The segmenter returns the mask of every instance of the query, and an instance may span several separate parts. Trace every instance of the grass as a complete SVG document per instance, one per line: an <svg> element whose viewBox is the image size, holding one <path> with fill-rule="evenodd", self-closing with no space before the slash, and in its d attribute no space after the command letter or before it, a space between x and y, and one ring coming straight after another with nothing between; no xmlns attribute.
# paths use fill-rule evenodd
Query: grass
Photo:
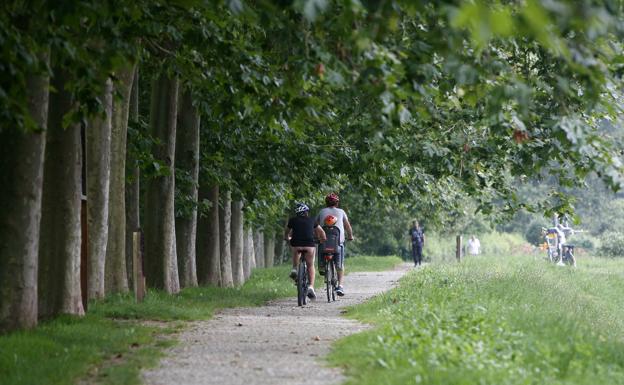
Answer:
<svg viewBox="0 0 624 385"><path fill-rule="evenodd" d="M402 262L400 258L396 256L385 257L373 256L357 256L359 257L347 258L345 261L345 271L348 275L349 272L378 271L382 271L391 269Z"/></svg>
<svg viewBox="0 0 624 385"><path fill-rule="evenodd" d="M251 278L240 288L220 288L210 287L185 289L178 295L173 296L150 290L144 302L137 304L130 295L117 295L90 304L87 316L81 318L64 316L43 324L34 330L11 333L0 337L0 385L62 385L78 383L81 378L90 384L140 385L139 375L141 368L153 366L161 355L164 348L175 343L175 333L184 327L184 321L209 319L217 310L228 307L259 306L273 299L292 296L294 301L296 290L288 275L290 269L287 264L276 267L255 270ZM379 270L390 268L401 261L397 258L357 257L348 259L348 271Z"/></svg>
<svg viewBox="0 0 624 385"><path fill-rule="evenodd" d="M498 384L624 384L624 261L586 258L580 261L577 269L563 268L547 264L538 258L517 256L504 258L488 257L471 258L460 264L428 266L403 278L399 287L364 304L349 309L350 316L377 326L372 330L345 338L336 344L329 360L345 368L349 377L348 384Z"/></svg>

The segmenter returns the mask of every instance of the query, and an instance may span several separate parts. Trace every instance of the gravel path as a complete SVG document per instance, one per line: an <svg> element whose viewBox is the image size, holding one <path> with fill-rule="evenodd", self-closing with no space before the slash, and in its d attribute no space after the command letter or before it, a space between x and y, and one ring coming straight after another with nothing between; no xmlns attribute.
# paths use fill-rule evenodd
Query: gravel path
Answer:
<svg viewBox="0 0 624 385"><path fill-rule="evenodd" d="M293 297L271 302L262 307L229 309L221 311L212 320L195 322L179 335L179 344L168 351L158 367L142 373L144 383L150 385L197 385L201 384L240 385L274 384L287 385L304 384L308 385L340 383L345 379L338 368L328 368L320 358L328 353L332 342L342 337L366 329L366 325L341 317L343 307L360 303L373 296L392 287L402 275L410 269L411 264L405 264L392 271L380 272L352 273L347 276L345 282L346 295L332 303L323 302L324 290L316 290L319 299L303 307L296 306L296 292L293 284ZM318 281L317 288L321 287L322 281Z"/></svg>

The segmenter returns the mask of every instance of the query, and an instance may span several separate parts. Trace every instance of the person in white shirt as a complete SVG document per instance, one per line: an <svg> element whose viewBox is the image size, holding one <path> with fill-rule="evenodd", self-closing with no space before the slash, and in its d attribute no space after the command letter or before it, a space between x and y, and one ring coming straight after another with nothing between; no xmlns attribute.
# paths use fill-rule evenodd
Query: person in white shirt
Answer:
<svg viewBox="0 0 624 385"><path fill-rule="evenodd" d="M469 255L476 255L480 254L480 247L481 247L479 239L472 235L467 244L468 252Z"/></svg>
<svg viewBox="0 0 624 385"><path fill-rule="evenodd" d="M344 274L345 239L348 240L353 240L352 228L347 215L346 212L338 207L339 199L338 195L334 193L330 193L325 199L327 207L321 209L317 217L317 224L322 226L325 222L326 217L331 216L335 217L337 220L335 225L340 229L340 235L341 251L339 255L337 263L338 283L336 293L340 296L344 296L343 280ZM320 273L324 274L325 267L322 258L319 258L319 267Z"/></svg>

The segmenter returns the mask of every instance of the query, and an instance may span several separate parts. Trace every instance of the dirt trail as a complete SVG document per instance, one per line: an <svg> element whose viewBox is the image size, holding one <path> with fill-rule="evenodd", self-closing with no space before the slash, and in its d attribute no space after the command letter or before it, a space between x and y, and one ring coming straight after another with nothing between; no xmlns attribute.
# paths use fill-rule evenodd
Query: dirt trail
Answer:
<svg viewBox="0 0 624 385"><path fill-rule="evenodd" d="M179 337L179 344L167 351L159 366L142 374L144 383L150 385L195 385L204 384L237 385L278 384L283 385L298 384L315 385L340 384L344 379L339 369L327 367L320 358L328 353L332 342L342 337L366 329L366 325L342 317L341 312L344 307L362 302L375 295L392 287L402 275L410 269L411 264L404 264L395 270L383 272L351 273L346 277L345 296L332 303L327 303L324 290L317 289L318 299L305 307L296 306L295 289L293 285L293 297L269 303L262 307L226 309L209 321L193 322ZM318 289L322 282L317 282Z"/></svg>

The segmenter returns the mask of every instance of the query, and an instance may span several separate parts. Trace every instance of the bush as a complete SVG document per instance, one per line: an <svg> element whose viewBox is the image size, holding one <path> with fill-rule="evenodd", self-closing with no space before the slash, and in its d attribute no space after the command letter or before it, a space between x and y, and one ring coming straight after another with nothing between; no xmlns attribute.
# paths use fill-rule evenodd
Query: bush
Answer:
<svg viewBox="0 0 624 385"><path fill-rule="evenodd" d="M624 233L611 231L609 231L602 234L600 238L600 245L597 250L597 254L600 256L616 258L614 257L624 257Z"/></svg>
<svg viewBox="0 0 624 385"><path fill-rule="evenodd" d="M544 243L544 238L541 233L542 227L549 227L543 220L535 220L529 224L524 235L525 239L531 244L536 246Z"/></svg>

